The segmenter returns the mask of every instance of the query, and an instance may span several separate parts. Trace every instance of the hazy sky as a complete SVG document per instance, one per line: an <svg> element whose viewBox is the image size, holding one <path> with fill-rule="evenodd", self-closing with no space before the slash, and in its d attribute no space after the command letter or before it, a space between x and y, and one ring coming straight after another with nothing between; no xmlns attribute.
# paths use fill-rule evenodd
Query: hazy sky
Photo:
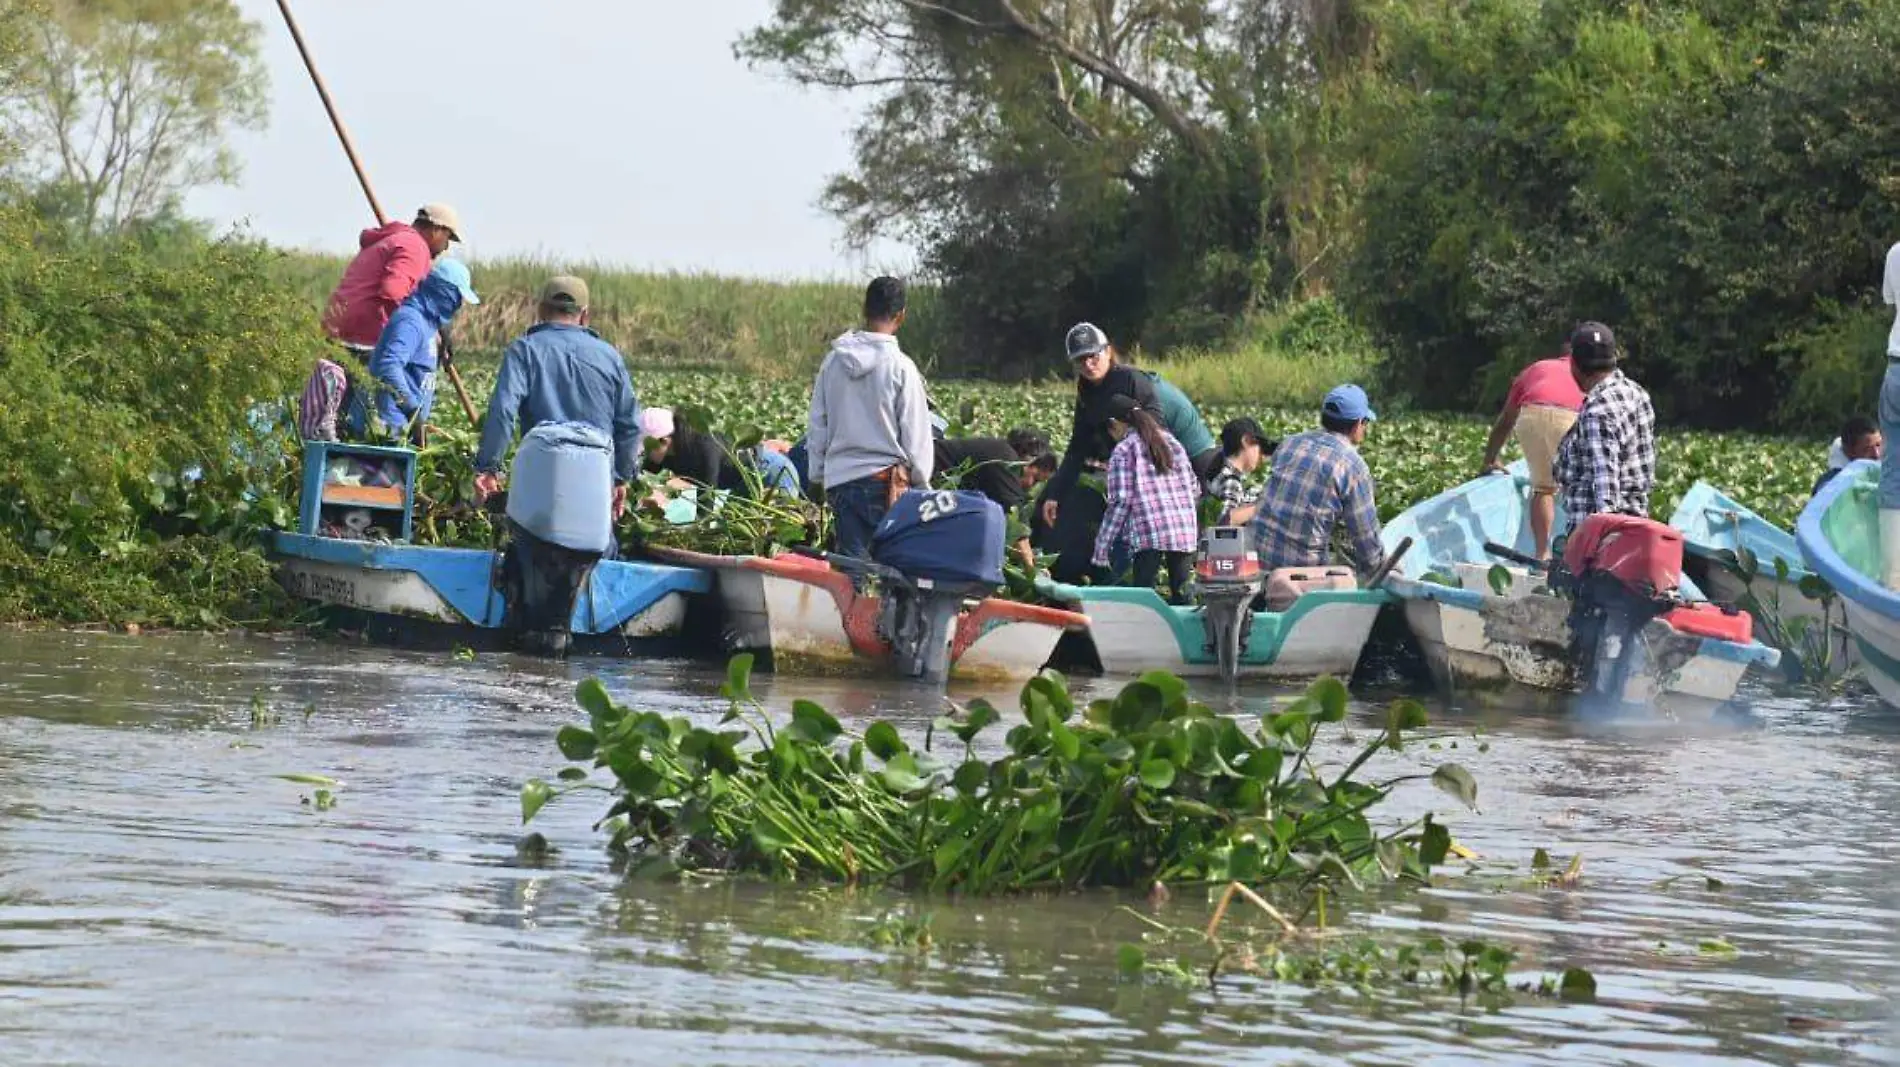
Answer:
<svg viewBox="0 0 1900 1067"><path fill-rule="evenodd" d="M853 104L835 95L804 91L769 73L754 73L730 54L735 36L766 18L769 0L293 0L293 13L363 158L384 211L406 220L424 201L445 200L460 210L471 257L529 253L570 264L593 260L639 267L768 276L858 277L875 267L908 267L908 250L884 245L866 259L844 249L840 226L815 205L827 176L848 166ZM236 0L242 11L263 26L264 54L272 78L270 125L233 138L245 168L238 187L197 191L187 202L191 212L225 223L243 221L267 240L292 246L352 252L370 214L273 0Z"/></svg>

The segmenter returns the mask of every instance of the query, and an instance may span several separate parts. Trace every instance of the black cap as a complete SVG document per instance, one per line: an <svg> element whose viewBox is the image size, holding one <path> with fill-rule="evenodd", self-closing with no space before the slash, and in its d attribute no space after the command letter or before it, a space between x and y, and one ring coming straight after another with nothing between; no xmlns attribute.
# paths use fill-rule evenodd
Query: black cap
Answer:
<svg viewBox="0 0 1900 1067"><path fill-rule="evenodd" d="M1271 452L1277 443L1275 439L1269 436L1255 419L1248 417L1238 417L1226 423L1221 432L1221 443L1223 454L1230 456L1237 454L1244 446L1247 437L1257 441L1264 451Z"/></svg>
<svg viewBox="0 0 1900 1067"><path fill-rule="evenodd" d="M1618 361L1617 341L1609 328L1600 323L1589 321L1579 325L1571 335L1569 346L1572 359L1576 366L1584 370L1601 370L1614 368Z"/></svg>
<svg viewBox="0 0 1900 1067"><path fill-rule="evenodd" d="M1119 421L1129 422L1133 412L1139 408L1140 404L1135 398L1126 394L1118 393L1109 397L1106 406L1108 416Z"/></svg>

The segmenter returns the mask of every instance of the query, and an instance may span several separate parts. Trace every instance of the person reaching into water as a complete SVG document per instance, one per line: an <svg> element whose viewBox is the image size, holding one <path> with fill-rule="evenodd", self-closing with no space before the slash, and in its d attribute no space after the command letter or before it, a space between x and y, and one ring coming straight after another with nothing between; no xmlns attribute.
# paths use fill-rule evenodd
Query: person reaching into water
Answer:
<svg viewBox="0 0 1900 1067"><path fill-rule="evenodd" d="M1859 460L1882 461L1884 450L1884 438L1878 425L1871 419L1864 416L1854 416L1846 421L1839 436L1830 446L1827 467L1817 479L1811 491L1811 495L1818 493L1823 486L1850 463Z"/></svg>
<svg viewBox="0 0 1900 1067"><path fill-rule="evenodd" d="M1486 473L1504 472L1498 458L1507 438L1514 433L1523 451L1531 482L1529 512L1534 556L1548 559L1558 489L1553 472L1557 448L1576 421L1584 399L1573 372L1567 343L1563 354L1532 363L1515 377L1488 440L1481 468Z"/></svg>
<svg viewBox="0 0 1900 1067"><path fill-rule="evenodd" d="M1328 565L1335 528L1343 526L1352 561L1362 576L1375 572L1385 560L1371 474L1358 449L1376 416L1363 389L1350 384L1335 388L1323 399L1320 428L1283 439L1274 451L1272 467L1251 525L1256 551L1265 570Z"/></svg>
<svg viewBox="0 0 1900 1067"><path fill-rule="evenodd" d="M1132 585L1152 589L1164 566L1168 575L1171 603L1183 604L1198 536L1197 507L1199 484L1186 450L1163 426L1158 417L1129 396L1116 396L1107 402L1108 432L1117 441L1107 467L1106 507L1090 562L1100 571L1108 568L1111 549L1123 538L1133 552Z"/></svg>

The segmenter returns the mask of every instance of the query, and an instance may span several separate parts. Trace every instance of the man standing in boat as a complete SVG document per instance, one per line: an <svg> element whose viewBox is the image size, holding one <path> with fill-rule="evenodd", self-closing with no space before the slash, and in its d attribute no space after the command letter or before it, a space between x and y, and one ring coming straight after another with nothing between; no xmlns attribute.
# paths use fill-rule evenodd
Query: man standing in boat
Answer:
<svg viewBox="0 0 1900 1067"><path fill-rule="evenodd" d="M1336 527L1344 526L1349 554L1361 575L1376 572L1385 560L1374 496L1374 482L1358 449L1376 416L1363 389L1350 383L1331 390L1323 401L1320 429L1287 437L1274 450L1271 469L1251 524L1256 549L1264 569L1327 566Z"/></svg>
<svg viewBox="0 0 1900 1067"><path fill-rule="evenodd" d="M519 429L524 435L543 423L584 423L612 438L614 449L612 503L616 519L625 511L628 488L640 471L641 445L638 401L622 354L588 327L589 290L579 277L557 276L543 285L538 302L538 322L506 349L487 410L475 463L477 495L485 499L502 488L501 461Z"/></svg>
<svg viewBox="0 0 1900 1067"><path fill-rule="evenodd" d="M1559 446L1554 471L1572 527L1592 514L1609 513L1648 517L1656 463L1654 411L1648 393L1621 372L1616 341L1608 326L1586 321L1571 335L1570 348L1574 379L1586 396L1576 423Z"/></svg>
<svg viewBox="0 0 1900 1067"><path fill-rule="evenodd" d="M863 327L840 336L821 365L811 395L807 441L811 480L822 483L834 523L834 551L843 556L868 557L873 534L893 501L908 487L928 488L933 469L933 439L928 401L921 372L899 347L896 336L906 316L906 291L901 279L881 276L870 283L865 294Z"/></svg>
<svg viewBox="0 0 1900 1067"><path fill-rule="evenodd" d="M1531 481L1529 513L1534 554L1539 558L1548 558L1558 488L1553 475L1557 448L1575 423L1584 398L1574 376L1568 351L1558 356L1534 362L1515 377L1487 444L1482 467L1486 473L1504 472L1498 458L1507 438L1514 433L1523 451Z"/></svg>
<svg viewBox="0 0 1900 1067"><path fill-rule="evenodd" d="M1879 428L1884 439L1900 434L1900 242L1890 247L1886 257L1882 291L1884 302L1895 307L1896 316L1887 343L1886 364L1878 401ZM1882 454L1878 493L1878 528L1882 557L1882 584L1890 590L1900 590L1900 454L1888 449Z"/></svg>

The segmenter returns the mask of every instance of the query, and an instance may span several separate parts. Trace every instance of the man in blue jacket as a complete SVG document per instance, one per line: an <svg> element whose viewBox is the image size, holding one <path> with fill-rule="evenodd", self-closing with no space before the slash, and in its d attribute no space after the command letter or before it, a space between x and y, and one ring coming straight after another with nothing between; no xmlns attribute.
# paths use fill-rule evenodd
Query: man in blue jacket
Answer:
<svg viewBox="0 0 1900 1067"><path fill-rule="evenodd" d="M368 361L368 371L379 385L376 402L377 415L385 431L420 443L434 397L440 331L463 306L481 303L472 286L469 268L458 260L440 259L411 295L398 308L383 329ZM367 408L360 396L352 396L345 419L348 432L359 440L367 435Z"/></svg>
<svg viewBox="0 0 1900 1067"><path fill-rule="evenodd" d="M524 433L545 422L577 422L591 425L613 438L615 449L613 504L616 519L625 512L628 487L640 472L641 448L638 401L622 355L587 326L589 291L583 279L562 275L549 280L540 291L538 323L510 345L504 356L487 411L475 464L477 494L485 498L502 488L501 463L518 430Z"/></svg>

